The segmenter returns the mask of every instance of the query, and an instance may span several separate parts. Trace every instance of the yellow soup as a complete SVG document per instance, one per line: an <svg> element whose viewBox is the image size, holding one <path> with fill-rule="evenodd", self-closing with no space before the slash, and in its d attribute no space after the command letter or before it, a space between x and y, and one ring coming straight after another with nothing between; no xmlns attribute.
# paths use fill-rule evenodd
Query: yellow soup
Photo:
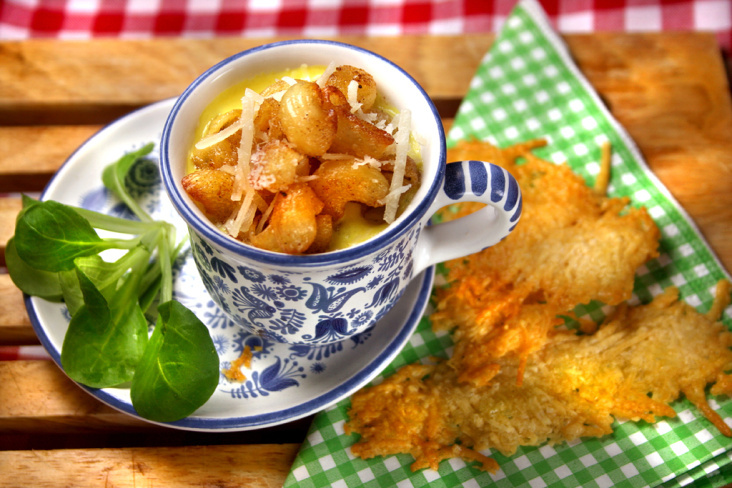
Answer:
<svg viewBox="0 0 732 488"><path fill-rule="evenodd" d="M200 140L208 122L217 115L225 113L232 110L241 108L241 99L244 95L247 88L259 93L277 80L287 77L295 79L302 79L310 81L315 81L325 70L325 66L311 66L303 65L299 68L283 70L275 73L263 74L236 84L219 94L206 108L201 114L195 136L195 140Z"/></svg>
<svg viewBox="0 0 732 488"><path fill-rule="evenodd" d="M260 93L278 80L285 78L290 78L298 80L315 81L322 75L326 68L325 66L312 66L302 65L300 67L267 74L263 74L236 84L219 94L204 110L201 114L194 135L194 141L201 141L206 133L208 124L217 116L242 108L242 101L247 89ZM387 228L389 224L382 220L378 221L365 218L362 213L363 207L358 203L350 202L345 205L342 217L332 223L332 236L325 252L346 248L367 240ZM421 173L421 165L419 145L410 134L408 149L409 157L418 164ZM397 113L378 93L374 107L393 118ZM193 160L193 147L188 154L188 174L196 170Z"/></svg>

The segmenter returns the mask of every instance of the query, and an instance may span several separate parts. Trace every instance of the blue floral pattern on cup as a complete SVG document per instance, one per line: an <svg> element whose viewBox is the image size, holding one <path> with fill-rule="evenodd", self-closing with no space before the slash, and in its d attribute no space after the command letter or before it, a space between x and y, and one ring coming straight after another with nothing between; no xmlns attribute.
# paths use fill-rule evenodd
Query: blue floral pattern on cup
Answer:
<svg viewBox="0 0 732 488"><path fill-rule="evenodd" d="M341 341L362 330L364 324L372 324L383 316L403 291L402 284L411 279L412 259L406 252L420 235L416 228L371 259L333 269L319 277L307 276L300 270L276 270L266 273L247 265L235 263L224 253L205 241L194 232L190 232L192 252L203 282L213 299L232 319L252 332L275 341L293 344L326 344ZM318 317L314 332L303 330L306 319L312 316Z"/></svg>

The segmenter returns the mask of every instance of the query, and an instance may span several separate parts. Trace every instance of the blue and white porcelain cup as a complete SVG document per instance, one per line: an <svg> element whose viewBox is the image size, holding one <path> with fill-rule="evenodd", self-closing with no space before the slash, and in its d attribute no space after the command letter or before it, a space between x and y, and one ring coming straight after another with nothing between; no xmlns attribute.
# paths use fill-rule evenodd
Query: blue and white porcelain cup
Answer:
<svg viewBox="0 0 732 488"><path fill-rule="evenodd" d="M515 228L521 213L521 194L515 179L501 167L482 161L465 161L446 164L446 142L441 120L431 100L419 84L403 70L385 58L361 48L337 42L317 40L295 40L264 45L235 55L213 66L194 81L177 100L165 124L161 144L161 169L164 185L175 207L189 227L193 256L208 291L215 302L237 323L245 328L280 342L313 345L337 342L367 330L390 310L413 278L436 263L470 254L498 243ZM343 250L311 255L288 255L262 250L235 240L217 229L196 206L180 185L186 170L187 155L201 114L216 96L233 85L264 73L273 73L307 64L328 66L331 62L356 66L367 71L375 78L381 94L398 110L409 109L412 115L412 130L422 142L422 184L409 206L388 228L366 241ZM466 217L436 225L429 225L430 217L443 206L463 201L475 201L487 204L485 208Z"/></svg>

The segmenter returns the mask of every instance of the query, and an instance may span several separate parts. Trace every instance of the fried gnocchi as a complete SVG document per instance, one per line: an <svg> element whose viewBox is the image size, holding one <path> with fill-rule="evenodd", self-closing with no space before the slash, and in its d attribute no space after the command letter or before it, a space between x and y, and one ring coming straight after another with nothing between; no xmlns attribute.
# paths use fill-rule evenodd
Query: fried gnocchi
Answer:
<svg viewBox="0 0 732 488"><path fill-rule="evenodd" d="M370 207L378 207L380 202L385 199L389 191L389 182L380 169L364 164L358 164L355 158L346 158L346 159L327 161L323 162L314 174L317 178L311 180L311 186L319 197L325 202L324 212L337 219L343 216L345 205L352 201L361 203Z"/></svg>
<svg viewBox="0 0 732 488"><path fill-rule="evenodd" d="M189 197L217 227L237 239L262 249L291 254L304 254L326 252L358 243L358 238L339 236L339 229L346 224L351 230L355 224L381 229L401 214L421 184L421 163L418 143L403 133L411 134L409 112L396 113L380 95L375 78L359 67L330 65L315 79L295 79L286 75L272 77L272 82L257 92L246 87L240 108L228 109L209 118L189 153L189 173L181 182ZM373 235L368 232L354 233L349 230L348 235ZM354 213L352 205L358 205L359 211Z"/></svg>

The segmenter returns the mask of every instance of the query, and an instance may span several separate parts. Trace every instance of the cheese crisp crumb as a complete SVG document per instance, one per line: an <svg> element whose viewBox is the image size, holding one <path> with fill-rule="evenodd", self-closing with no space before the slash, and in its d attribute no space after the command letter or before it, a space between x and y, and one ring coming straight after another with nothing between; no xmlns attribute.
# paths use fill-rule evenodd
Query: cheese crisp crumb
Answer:
<svg viewBox="0 0 732 488"><path fill-rule="evenodd" d="M224 376L231 381L243 382L247 379L241 370L241 366L251 369L252 351L249 346L245 346L240 356L231 363L230 367L223 371Z"/></svg>

